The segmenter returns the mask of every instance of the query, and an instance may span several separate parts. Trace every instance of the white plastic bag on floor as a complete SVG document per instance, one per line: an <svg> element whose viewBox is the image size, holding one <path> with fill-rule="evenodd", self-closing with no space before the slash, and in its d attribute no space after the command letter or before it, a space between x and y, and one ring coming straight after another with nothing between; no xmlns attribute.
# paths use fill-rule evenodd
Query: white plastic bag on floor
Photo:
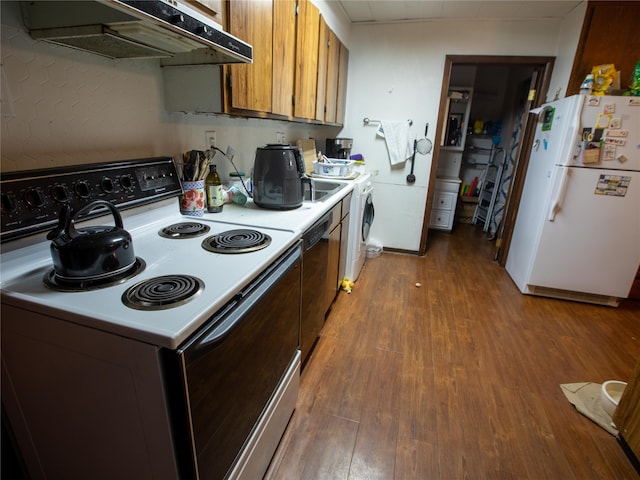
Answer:
<svg viewBox="0 0 640 480"><path fill-rule="evenodd" d="M382 253L383 247L382 243L374 239L371 239L367 242L366 253L367 258L373 258L378 257Z"/></svg>

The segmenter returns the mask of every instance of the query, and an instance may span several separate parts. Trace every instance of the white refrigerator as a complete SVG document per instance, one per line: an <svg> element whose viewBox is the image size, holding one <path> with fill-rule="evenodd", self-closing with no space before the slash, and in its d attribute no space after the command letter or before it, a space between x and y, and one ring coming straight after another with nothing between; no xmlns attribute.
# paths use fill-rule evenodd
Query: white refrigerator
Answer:
<svg viewBox="0 0 640 480"><path fill-rule="evenodd" d="M539 109L537 125L526 177L506 264L506 270L522 293L615 306L628 295L640 263L640 97L587 96L577 95L545 104Z"/></svg>

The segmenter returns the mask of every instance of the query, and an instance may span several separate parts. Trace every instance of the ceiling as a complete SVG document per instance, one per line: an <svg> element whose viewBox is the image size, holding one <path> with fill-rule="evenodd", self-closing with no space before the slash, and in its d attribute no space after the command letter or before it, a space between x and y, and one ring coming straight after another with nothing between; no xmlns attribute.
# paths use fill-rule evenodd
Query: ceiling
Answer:
<svg viewBox="0 0 640 480"><path fill-rule="evenodd" d="M336 0L341 4L352 23L374 23L420 21L438 19L471 19L516 20L550 18L564 18L575 8L583 2L582 0L494 0L487 1L481 0Z"/></svg>

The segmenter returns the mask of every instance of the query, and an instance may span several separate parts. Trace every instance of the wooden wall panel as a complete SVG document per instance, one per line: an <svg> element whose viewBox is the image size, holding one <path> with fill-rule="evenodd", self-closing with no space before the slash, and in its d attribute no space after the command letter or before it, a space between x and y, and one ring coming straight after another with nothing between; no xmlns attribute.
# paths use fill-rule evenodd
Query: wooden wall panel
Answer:
<svg viewBox="0 0 640 480"><path fill-rule="evenodd" d="M627 88L636 62L640 61L640 43L638 36L640 17L640 2L634 1L605 1L599 0L588 3L582 30L567 90L567 96L579 93L580 85L593 66L613 63L621 73L620 80L622 90Z"/></svg>
<svg viewBox="0 0 640 480"><path fill-rule="evenodd" d="M618 406L614 413L613 419L619 431L636 458L640 458L640 362L636 365L633 377L629 380Z"/></svg>

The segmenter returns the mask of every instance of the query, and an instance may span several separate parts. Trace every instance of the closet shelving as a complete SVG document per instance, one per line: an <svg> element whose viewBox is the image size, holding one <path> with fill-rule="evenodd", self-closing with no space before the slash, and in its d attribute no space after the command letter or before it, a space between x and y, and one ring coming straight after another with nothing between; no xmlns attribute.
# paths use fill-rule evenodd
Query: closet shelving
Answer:
<svg viewBox="0 0 640 480"><path fill-rule="evenodd" d="M460 175L463 185L460 194L463 199L473 198L477 199L478 196L476 192L479 191L486 167L491 161L491 156L493 148L492 137L489 135L468 135L467 142L463 154Z"/></svg>

